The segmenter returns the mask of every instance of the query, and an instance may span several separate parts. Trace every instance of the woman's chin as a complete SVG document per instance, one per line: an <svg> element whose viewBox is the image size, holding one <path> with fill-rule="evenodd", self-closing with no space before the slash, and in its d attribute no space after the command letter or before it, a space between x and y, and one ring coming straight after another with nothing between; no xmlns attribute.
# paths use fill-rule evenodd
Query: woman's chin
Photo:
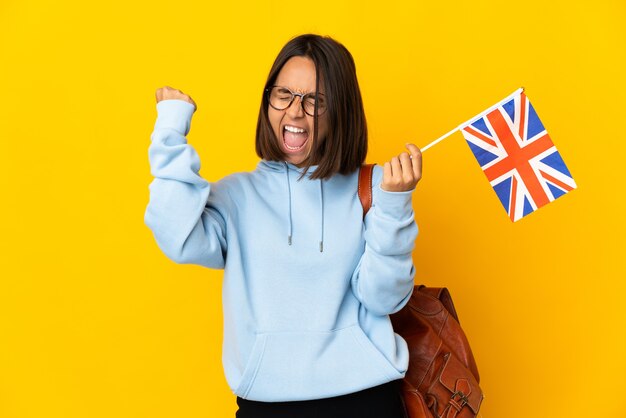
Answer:
<svg viewBox="0 0 626 418"><path fill-rule="evenodd" d="M290 163L296 166L300 167L306 162L306 158L305 157L301 157L287 156L285 160L289 163Z"/></svg>

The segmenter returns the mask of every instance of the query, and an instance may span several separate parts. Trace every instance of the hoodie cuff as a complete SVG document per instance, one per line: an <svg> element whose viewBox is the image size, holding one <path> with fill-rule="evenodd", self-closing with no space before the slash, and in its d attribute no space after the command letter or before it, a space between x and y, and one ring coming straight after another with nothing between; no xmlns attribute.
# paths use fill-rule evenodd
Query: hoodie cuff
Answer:
<svg viewBox="0 0 626 418"><path fill-rule="evenodd" d="M172 129L178 132L184 136L188 134L190 127L192 117L195 110L194 105L186 101L177 99L169 99L158 102L156 106L158 114L154 129Z"/></svg>
<svg viewBox="0 0 626 418"><path fill-rule="evenodd" d="M412 200L413 189L409 191L399 192L392 192L383 190L380 185L373 187L373 206L377 207L377 212L387 217L399 220L408 219L413 215Z"/></svg>

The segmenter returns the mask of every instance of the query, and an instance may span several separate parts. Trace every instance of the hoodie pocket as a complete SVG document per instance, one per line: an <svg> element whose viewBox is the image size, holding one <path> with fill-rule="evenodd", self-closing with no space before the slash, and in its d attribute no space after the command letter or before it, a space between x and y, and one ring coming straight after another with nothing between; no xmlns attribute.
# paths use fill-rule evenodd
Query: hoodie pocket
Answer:
<svg viewBox="0 0 626 418"><path fill-rule="evenodd" d="M271 401L285 401L328 397L349 391L356 391L403 377L373 344L358 325L331 331L274 332L257 334L250 357L243 372L242 379L235 392L237 396L253 400Z"/></svg>

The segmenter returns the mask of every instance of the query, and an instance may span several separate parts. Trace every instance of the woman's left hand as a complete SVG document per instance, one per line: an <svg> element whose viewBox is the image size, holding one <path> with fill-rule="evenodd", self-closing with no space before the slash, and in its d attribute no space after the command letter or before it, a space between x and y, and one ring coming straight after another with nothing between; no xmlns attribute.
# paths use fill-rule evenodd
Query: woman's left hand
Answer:
<svg viewBox="0 0 626 418"><path fill-rule="evenodd" d="M394 156L390 161L385 163L383 167L383 178L381 188L386 191L393 192L400 192L409 191L415 188L422 176L422 155L420 149L412 143L408 143L406 146L410 153L404 152L397 156Z"/></svg>

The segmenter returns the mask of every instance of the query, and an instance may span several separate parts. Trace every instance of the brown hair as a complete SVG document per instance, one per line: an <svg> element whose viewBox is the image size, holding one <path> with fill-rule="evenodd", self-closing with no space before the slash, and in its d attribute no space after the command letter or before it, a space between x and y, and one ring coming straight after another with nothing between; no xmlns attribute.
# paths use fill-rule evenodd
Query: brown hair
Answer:
<svg viewBox="0 0 626 418"><path fill-rule="evenodd" d="M314 115L314 136L311 150L305 162L304 175L312 165L319 165L311 175L312 179L328 178L337 173L348 174L359 168L364 162L367 152L367 126L353 58L349 51L340 43L329 37L312 34L304 34L291 39L280 51L270 70L263 92L256 133L256 152L259 157L273 161L281 161L285 158L269 122L268 111L269 104L266 89L274 84L281 69L288 60L295 56L304 56L309 58L315 63L316 79L316 92L319 92L320 77L325 88L328 123L328 135L318 141L318 110L316 105Z"/></svg>

